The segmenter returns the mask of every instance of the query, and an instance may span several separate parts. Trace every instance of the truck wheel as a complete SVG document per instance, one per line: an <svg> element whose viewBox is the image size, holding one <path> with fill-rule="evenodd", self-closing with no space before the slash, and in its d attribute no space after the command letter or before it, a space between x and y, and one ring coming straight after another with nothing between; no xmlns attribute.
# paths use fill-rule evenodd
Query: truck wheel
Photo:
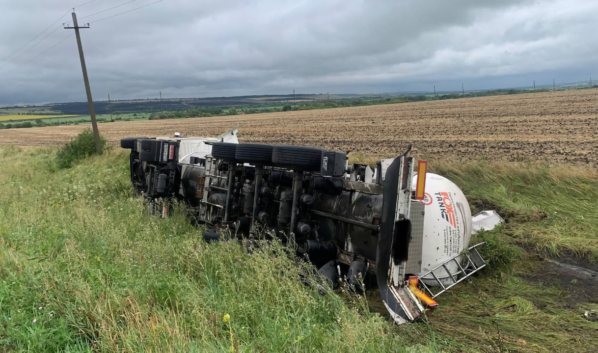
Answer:
<svg viewBox="0 0 598 353"><path fill-rule="evenodd" d="M324 149L299 146L275 146L273 150L272 161L277 166L304 171L319 171L321 168L321 156Z"/></svg>
<svg viewBox="0 0 598 353"><path fill-rule="evenodd" d="M220 142L216 142L212 144L212 156L216 158L231 161L235 160L236 149L239 144Z"/></svg>
<svg viewBox="0 0 598 353"><path fill-rule="evenodd" d="M149 139L146 137L128 137L130 138L125 138L121 139L121 148L130 149L134 148L134 145L137 139Z"/></svg>
<svg viewBox="0 0 598 353"><path fill-rule="evenodd" d="M270 145L258 144L238 144L236 150L235 159L240 162L244 162L256 165L272 165L272 155L274 146Z"/></svg>
<svg viewBox="0 0 598 353"><path fill-rule="evenodd" d="M221 237L221 233L219 230L213 229L205 229L203 232L203 237L206 242L219 241Z"/></svg>
<svg viewBox="0 0 598 353"><path fill-rule="evenodd" d="M339 277L336 267L335 261L330 261L323 266L318 270L318 274L321 276L324 281L328 283L333 290L337 289L339 285L338 281Z"/></svg>

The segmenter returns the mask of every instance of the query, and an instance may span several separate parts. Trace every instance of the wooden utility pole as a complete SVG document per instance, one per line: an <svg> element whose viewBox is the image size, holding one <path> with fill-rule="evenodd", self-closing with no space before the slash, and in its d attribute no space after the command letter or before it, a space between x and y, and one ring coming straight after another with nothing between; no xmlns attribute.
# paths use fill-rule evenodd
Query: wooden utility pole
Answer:
<svg viewBox="0 0 598 353"><path fill-rule="evenodd" d="M110 113L111 121L113 120L111 108L110 110L110 96L108 92L108 109Z"/></svg>
<svg viewBox="0 0 598 353"><path fill-rule="evenodd" d="M73 9L72 17L73 19L73 27L69 27L65 26L64 29L73 29L75 30L79 53L83 75L86 91L88 103L89 110L91 119L95 142L96 152L98 155L102 155L102 149L99 132L97 124L93 102L88 78L82 45L79 30L81 28L89 28L89 23L84 26L80 27L78 25L76 14Z"/></svg>

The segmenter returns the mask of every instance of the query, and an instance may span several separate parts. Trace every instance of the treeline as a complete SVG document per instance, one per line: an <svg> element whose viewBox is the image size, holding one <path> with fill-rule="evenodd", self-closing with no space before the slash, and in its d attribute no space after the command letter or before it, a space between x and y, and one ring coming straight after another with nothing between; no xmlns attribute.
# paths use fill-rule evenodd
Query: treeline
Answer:
<svg viewBox="0 0 598 353"><path fill-rule="evenodd" d="M7 114L10 115L48 115L52 116L57 115L62 113L58 112L38 111L32 111L34 110L25 113L21 112L16 112L12 114ZM7 107L2 107L3 110L15 109L17 108Z"/></svg>
<svg viewBox="0 0 598 353"><path fill-rule="evenodd" d="M442 94L432 98L440 100L473 97L495 96L498 95L507 95L527 93L531 93L548 92L553 90L551 89L537 89L533 90L525 89L497 89L499 90L481 91L460 93L456 93Z"/></svg>
<svg viewBox="0 0 598 353"><path fill-rule="evenodd" d="M437 100L441 100L462 98L488 96L508 94L529 93L529 90L521 90L509 89L507 90L499 90L459 93L453 93L433 95L409 95L394 97L381 98L377 97L372 99L362 98L310 101L291 104L287 104L281 107L277 106L256 107L254 106L236 107L226 106L193 108L185 110L169 111L158 112L150 114L149 120L175 119L205 117L237 115L240 114L251 114L292 111L324 109L363 106L404 103ZM548 91L539 89L536 92Z"/></svg>
<svg viewBox="0 0 598 353"><path fill-rule="evenodd" d="M36 126L36 125L29 121L25 121L27 122L17 123L5 123L7 124L0 123L0 129L20 128L30 128Z"/></svg>
<svg viewBox="0 0 598 353"><path fill-rule="evenodd" d="M274 112L279 112L284 110L280 107L262 107L258 108L250 107L239 107L239 108L228 106L221 106L219 107L209 107L193 108L182 111L164 111L150 114L149 120L174 119L203 117L226 116L244 114L252 114Z"/></svg>
<svg viewBox="0 0 598 353"><path fill-rule="evenodd" d="M426 96L409 96L398 99L386 99L382 100L378 99L373 100L359 99L346 99L331 101L316 101L302 102L294 104L287 104L283 106L265 107L232 107L228 106L216 107L208 107L194 108L182 111L167 111L154 113L150 115L149 120L173 119L237 115L242 114L252 114L291 111L348 107L354 106L375 105L379 104L392 103L416 101L426 100Z"/></svg>
<svg viewBox="0 0 598 353"><path fill-rule="evenodd" d="M288 103L281 107L270 102L263 104L258 107L254 104L237 107L229 105L193 107L181 111L178 105L175 110L169 110L150 113L145 109L131 115L142 114L141 118L148 116L149 120L174 119L250 114L320 109L377 105L453 99L501 95L507 95L537 92L548 92L552 89L537 89L533 91L528 89L500 89L498 90L436 94L417 94L382 98L378 96L369 99L366 97L331 100L305 101L291 104ZM38 118L34 124L30 121L0 124L0 129L21 128L78 124L91 122L83 119L64 122L45 122ZM112 119L97 118L99 123L119 121L129 121L134 119L117 117ZM112 114L123 114L131 112L119 111Z"/></svg>
<svg viewBox="0 0 598 353"><path fill-rule="evenodd" d="M179 111L164 111L150 114L149 120L170 119L175 119L197 117L208 117L222 115L228 115L226 110L233 110L228 107L204 107L200 108L193 108L185 110Z"/></svg>
<svg viewBox="0 0 598 353"><path fill-rule="evenodd" d="M97 114L121 114L139 112L146 112L157 111L161 109L166 110L183 110L188 107L177 101L166 101L160 102L152 101L146 102L142 101L134 102L110 103L105 101L94 102L94 109ZM89 110L87 102L72 102L68 103L57 103L52 105L52 109L61 111L64 115L85 115L89 114Z"/></svg>
<svg viewBox="0 0 598 353"><path fill-rule="evenodd" d="M90 120L83 119L67 121L63 122L57 121L45 121L41 119L36 119L34 124L32 121L16 122L4 123L0 123L0 129L11 129L24 128L41 127L52 126L71 125L75 125L87 123L90 123ZM111 119L98 118L95 120L99 123L105 123L119 121L130 121L133 119L125 118L117 118Z"/></svg>

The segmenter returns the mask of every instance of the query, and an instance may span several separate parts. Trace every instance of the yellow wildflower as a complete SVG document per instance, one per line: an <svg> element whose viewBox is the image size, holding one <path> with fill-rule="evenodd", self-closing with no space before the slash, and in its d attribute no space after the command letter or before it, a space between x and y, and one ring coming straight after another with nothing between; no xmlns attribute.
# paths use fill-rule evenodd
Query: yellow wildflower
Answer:
<svg viewBox="0 0 598 353"><path fill-rule="evenodd" d="M225 314L223 317L223 321L226 323L228 323L230 319L230 315L229 314Z"/></svg>

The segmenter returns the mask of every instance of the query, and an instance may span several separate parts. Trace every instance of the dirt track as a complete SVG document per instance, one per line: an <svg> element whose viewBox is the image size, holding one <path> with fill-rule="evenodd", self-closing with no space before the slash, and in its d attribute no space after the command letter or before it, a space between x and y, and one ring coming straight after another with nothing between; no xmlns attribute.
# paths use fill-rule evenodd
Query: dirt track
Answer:
<svg viewBox="0 0 598 353"><path fill-rule="evenodd" d="M100 131L112 145L117 145L120 138L130 136L163 136L178 131L188 136L216 136L231 127L238 127L241 142L255 142L311 145L340 150L362 152L367 155L390 156L399 153L411 142L419 155L431 159L474 159L479 158L517 160L542 160L596 166L598 159L598 89L577 90L449 100L375 106L204 118L108 123L100 124ZM68 141L90 125L71 125L73 126L0 130L0 144L13 144L26 146L57 145Z"/></svg>

